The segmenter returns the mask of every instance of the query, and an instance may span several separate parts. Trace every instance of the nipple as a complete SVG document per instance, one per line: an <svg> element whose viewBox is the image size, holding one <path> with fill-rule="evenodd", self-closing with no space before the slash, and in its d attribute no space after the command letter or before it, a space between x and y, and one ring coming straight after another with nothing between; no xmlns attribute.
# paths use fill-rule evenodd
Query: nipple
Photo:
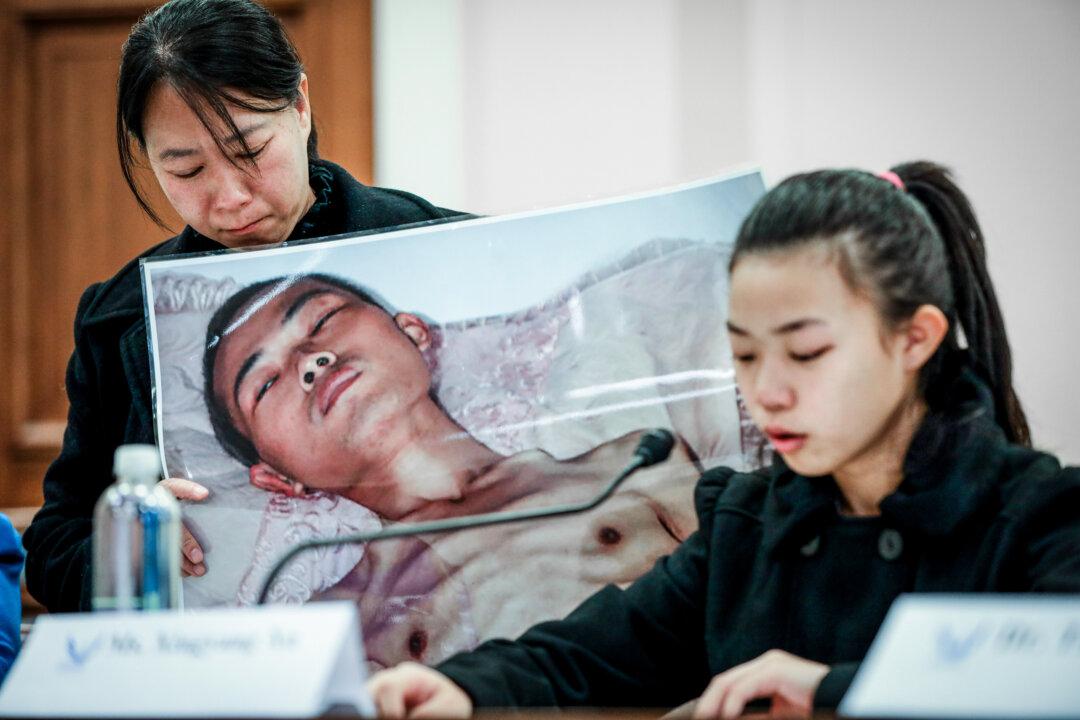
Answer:
<svg viewBox="0 0 1080 720"><path fill-rule="evenodd" d="M622 539L622 533L614 527L608 526L603 526L599 531L597 535L598 539L601 544L610 546L618 544Z"/></svg>

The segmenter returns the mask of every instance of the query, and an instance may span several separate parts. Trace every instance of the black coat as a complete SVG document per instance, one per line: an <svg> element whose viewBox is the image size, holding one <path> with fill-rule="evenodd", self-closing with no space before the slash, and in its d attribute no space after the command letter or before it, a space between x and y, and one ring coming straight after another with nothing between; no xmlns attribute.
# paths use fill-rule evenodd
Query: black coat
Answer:
<svg viewBox="0 0 1080 720"><path fill-rule="evenodd" d="M27 585L32 595L53 612L89 609L91 586L91 519L95 502L111 481L114 448L125 443L155 443L148 348L139 261L136 257L108 281L90 286L81 297L74 322L75 349L67 367L66 384L70 407L61 453L48 470L44 480L44 503L24 535ZM321 177L325 195L298 225L291 240L317 231L318 235L371 230L460 216L406 192L363 186L338 165L320 160L312 165L313 189ZM150 249L142 257L222 250L222 246L187 227L178 235ZM315 225L309 218L317 215L320 222Z"/></svg>
<svg viewBox="0 0 1080 720"><path fill-rule="evenodd" d="M515 642L496 640L448 660L438 668L467 691L477 706L676 706L701 694L714 675L776 648L832 666L816 693L815 705L831 708L840 700L894 598L901 592L1080 592L1080 468L1062 468L1052 456L1008 444L993 420L992 406L984 387L966 375L953 391L965 396L950 416L929 415L912 441L900 488L882 502L879 518L842 517L837 511L838 491L832 478L801 478L780 462L765 471L743 474L721 468L705 473L695 491L700 530L628 588L607 587L585 602L564 620L537 625Z"/></svg>

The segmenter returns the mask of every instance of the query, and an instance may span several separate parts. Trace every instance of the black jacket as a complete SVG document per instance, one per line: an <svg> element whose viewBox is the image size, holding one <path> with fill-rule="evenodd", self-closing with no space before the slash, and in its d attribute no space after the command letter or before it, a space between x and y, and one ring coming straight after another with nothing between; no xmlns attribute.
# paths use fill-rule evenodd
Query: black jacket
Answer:
<svg viewBox="0 0 1080 720"><path fill-rule="evenodd" d="M676 706L701 694L714 675L776 647L831 666L815 697L815 705L832 708L841 698L892 602L900 592L1080 592L1080 468L1062 469L1054 457L1008 444L997 426L985 388L967 376L953 391L966 396L951 416L929 415L912 442L901 487L881 503L879 518L842 517L837 510L838 491L832 478L801 478L780 462L761 472L742 474L721 467L703 475L695 491L700 530L626 590L610 586L590 598L564 620L535 626L515 642L496 640L448 660L438 668L467 691L477 706Z"/></svg>
<svg viewBox="0 0 1080 720"><path fill-rule="evenodd" d="M91 586L90 540L93 505L112 480L112 458L115 448L124 443L155 443L149 358L139 261L136 257L108 281L90 286L81 296L74 323L75 349L67 367L66 384L70 407L61 453L48 470L44 480L44 504L25 533L27 585L32 595L53 612L89 609ZM363 186L336 164L320 160L312 164L312 186L318 201L296 227L290 241L310 236L370 230L460 216L406 192ZM142 257L222 250L222 246L186 227L180 234L148 250Z"/></svg>

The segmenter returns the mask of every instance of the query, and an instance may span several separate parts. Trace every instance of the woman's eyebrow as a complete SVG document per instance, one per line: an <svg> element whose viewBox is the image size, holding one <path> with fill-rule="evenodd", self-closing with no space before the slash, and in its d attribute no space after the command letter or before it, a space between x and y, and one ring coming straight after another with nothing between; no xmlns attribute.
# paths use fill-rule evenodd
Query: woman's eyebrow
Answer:
<svg viewBox="0 0 1080 720"><path fill-rule="evenodd" d="M229 136L223 141L225 145L230 145L238 143L241 138L245 139L251 134L265 127L268 121L263 120L244 127L240 131ZM167 148L158 154L159 161L188 157L199 152L193 148Z"/></svg>
<svg viewBox="0 0 1080 720"><path fill-rule="evenodd" d="M246 126L239 131L239 133L235 133L225 138L224 143L228 145L235 144L239 142L241 138L245 139L252 133L265 127L268 123L268 121L264 120Z"/></svg>
<svg viewBox="0 0 1080 720"><path fill-rule="evenodd" d="M158 156L159 161L187 157L196 153L196 150L189 148L168 148L159 153Z"/></svg>

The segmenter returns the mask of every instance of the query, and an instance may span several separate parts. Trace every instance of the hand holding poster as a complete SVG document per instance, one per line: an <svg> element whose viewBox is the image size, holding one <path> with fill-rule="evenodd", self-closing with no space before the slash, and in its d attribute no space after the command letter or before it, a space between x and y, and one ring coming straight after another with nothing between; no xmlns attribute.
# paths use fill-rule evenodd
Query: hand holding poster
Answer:
<svg viewBox="0 0 1080 720"><path fill-rule="evenodd" d="M695 529L692 489L701 468L742 462L740 424L723 320L728 246L742 217L764 190L756 172L605 203L265 250L148 262L143 267L154 361L158 432L168 474L194 479L212 489L207 503L186 506L189 526L205 550L208 575L184 581L188 605L250 604L273 561L295 542L401 523L579 501L594 495L628 460L643 429L668 426L680 437L671 459L638 475L607 503L588 515L310 553L291 564L271 592L278 602L347 597L359 602L367 655L375 665L414 659L432 663L490 637L514 636L537 621L560 616L604 584L628 584Z"/></svg>

